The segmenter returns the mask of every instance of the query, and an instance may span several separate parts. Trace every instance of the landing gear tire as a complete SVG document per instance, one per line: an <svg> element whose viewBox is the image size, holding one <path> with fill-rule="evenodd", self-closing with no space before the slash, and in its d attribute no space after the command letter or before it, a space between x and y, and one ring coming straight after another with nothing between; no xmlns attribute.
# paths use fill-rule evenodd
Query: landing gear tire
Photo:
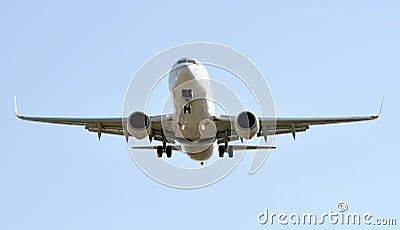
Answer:
<svg viewBox="0 0 400 230"><path fill-rule="evenodd" d="M232 146L228 146L228 154L229 158L233 158L233 147Z"/></svg>
<svg viewBox="0 0 400 230"><path fill-rule="evenodd" d="M168 145L167 147L166 145L166 154L167 158L171 158L172 154L172 146Z"/></svg>
<svg viewBox="0 0 400 230"><path fill-rule="evenodd" d="M162 157L163 151L163 147L161 146L157 146L157 157L160 158Z"/></svg>
<svg viewBox="0 0 400 230"><path fill-rule="evenodd" d="M223 145L220 145L219 147L218 145L219 157L222 158L224 157L225 149Z"/></svg>

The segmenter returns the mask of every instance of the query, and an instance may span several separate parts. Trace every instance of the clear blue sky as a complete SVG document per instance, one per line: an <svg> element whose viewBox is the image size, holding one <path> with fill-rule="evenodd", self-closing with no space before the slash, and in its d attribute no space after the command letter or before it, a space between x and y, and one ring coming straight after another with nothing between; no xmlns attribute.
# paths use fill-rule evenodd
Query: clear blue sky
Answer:
<svg viewBox="0 0 400 230"><path fill-rule="evenodd" d="M188 229L262 229L283 227L278 225L262 226L256 222L256 215L265 208L278 212L311 212L320 213L335 209L337 202L346 201L352 212L370 212L378 217L397 217L399 221L400 191L398 181L400 156L398 148L399 106L400 1L334 1L261 1L250 3L241 3L205 1L142 1L138 4L131 1L2 1L0 5L0 80L1 149L0 154L0 229L135 229L139 228ZM269 83L275 99L277 114L283 116L311 116L352 115L378 113L381 96L385 96L383 115L379 121L372 122L312 128L293 141L290 135L277 137L275 143L278 149L272 152L266 163L259 172L252 176L246 174L252 156L247 156L231 174L217 184L198 190L179 190L160 185L143 174L131 159L122 137L104 135L99 143L96 134L88 133L82 128L22 122L15 118L13 112L13 95L18 96L20 112L24 114L72 116L119 116L122 112L123 96L132 76L145 61L158 52L178 44L197 41L221 43L236 49L247 55L263 72ZM301 225L296 229L308 229Z"/></svg>

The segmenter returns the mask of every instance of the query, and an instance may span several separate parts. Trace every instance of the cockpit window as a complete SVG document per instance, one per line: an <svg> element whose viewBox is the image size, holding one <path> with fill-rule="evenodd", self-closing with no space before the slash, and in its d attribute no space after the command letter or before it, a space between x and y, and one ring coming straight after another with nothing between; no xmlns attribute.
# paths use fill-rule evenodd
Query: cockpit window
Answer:
<svg viewBox="0 0 400 230"><path fill-rule="evenodd" d="M190 59L182 59L184 60L180 60L176 63L178 64L189 63L193 64L197 64L196 60Z"/></svg>

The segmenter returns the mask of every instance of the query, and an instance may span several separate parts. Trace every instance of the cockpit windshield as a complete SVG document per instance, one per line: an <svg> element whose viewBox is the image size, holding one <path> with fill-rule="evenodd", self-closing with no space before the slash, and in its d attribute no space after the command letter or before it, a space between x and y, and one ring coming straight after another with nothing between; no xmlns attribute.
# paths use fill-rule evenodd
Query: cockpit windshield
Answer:
<svg viewBox="0 0 400 230"><path fill-rule="evenodd" d="M187 58L183 59L182 59L177 62L177 64L182 64L187 63L194 64L198 64L196 60L188 58L186 59Z"/></svg>

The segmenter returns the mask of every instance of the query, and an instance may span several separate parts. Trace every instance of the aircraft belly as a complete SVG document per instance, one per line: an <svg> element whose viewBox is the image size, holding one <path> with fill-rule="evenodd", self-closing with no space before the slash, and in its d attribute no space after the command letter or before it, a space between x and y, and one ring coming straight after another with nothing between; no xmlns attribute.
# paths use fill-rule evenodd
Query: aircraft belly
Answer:
<svg viewBox="0 0 400 230"><path fill-rule="evenodd" d="M187 145L182 145L184 152L186 152L188 155L192 160L200 161L202 162L210 159L215 151L217 144L216 142L212 143L203 144Z"/></svg>

